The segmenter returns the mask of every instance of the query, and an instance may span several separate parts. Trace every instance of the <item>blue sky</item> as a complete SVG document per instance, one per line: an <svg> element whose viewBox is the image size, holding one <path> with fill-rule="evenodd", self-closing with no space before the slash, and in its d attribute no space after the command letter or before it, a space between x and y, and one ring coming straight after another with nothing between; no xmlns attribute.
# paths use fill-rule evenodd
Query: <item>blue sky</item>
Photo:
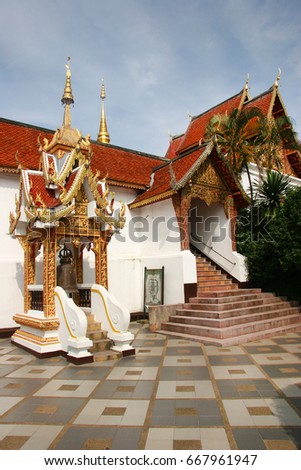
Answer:
<svg viewBox="0 0 301 470"><path fill-rule="evenodd" d="M277 76L278 66L282 70L280 91L300 137L301 130L301 0L50 0L0 0L1 7L0 28L0 116L53 129L61 126L63 111L60 101L64 86L66 57L71 56L72 85L75 103L72 113L73 125L93 138L97 137L100 115L100 80L104 78L107 92L106 107L107 121L112 144L164 156L169 141L168 132L175 134L182 133L189 123L188 114L196 115L240 91L244 85L247 75L250 75L250 95L256 96L270 87Z"/></svg>

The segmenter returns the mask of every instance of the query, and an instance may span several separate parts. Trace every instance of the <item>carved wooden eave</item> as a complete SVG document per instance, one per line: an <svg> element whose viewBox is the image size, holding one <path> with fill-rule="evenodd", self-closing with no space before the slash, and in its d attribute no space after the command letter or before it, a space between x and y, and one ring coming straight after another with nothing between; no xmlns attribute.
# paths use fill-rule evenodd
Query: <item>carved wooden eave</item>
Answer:
<svg viewBox="0 0 301 470"><path fill-rule="evenodd" d="M15 194L15 212L10 211L9 218L9 234L12 235L15 231L17 225L21 215L22 197L23 189L22 180L20 177L20 180L19 195Z"/></svg>
<svg viewBox="0 0 301 470"><path fill-rule="evenodd" d="M214 203L220 203L225 204L228 199L234 195L236 199L240 200L240 205L246 205L250 203L249 197L244 190L237 176L233 171L227 161L220 152L216 143L210 141L198 158L185 175L179 180L175 182L174 173L172 180L173 184L172 188L178 191L183 189L185 194L189 193L204 200L208 206Z"/></svg>

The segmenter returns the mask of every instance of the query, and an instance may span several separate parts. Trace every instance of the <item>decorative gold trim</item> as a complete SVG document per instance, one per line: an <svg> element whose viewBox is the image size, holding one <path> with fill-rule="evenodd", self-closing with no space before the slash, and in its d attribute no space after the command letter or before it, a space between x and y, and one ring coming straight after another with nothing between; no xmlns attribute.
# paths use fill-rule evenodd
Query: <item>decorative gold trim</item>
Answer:
<svg viewBox="0 0 301 470"><path fill-rule="evenodd" d="M70 336L75 339L78 339L78 337L73 334L69 324L68 318L67 318L64 307L62 303L62 301L60 297L56 291L54 294L54 296L58 298L63 314L65 321L65 323L69 332Z"/></svg>
<svg viewBox="0 0 301 470"><path fill-rule="evenodd" d="M95 289L91 289L91 293L92 292L99 294L102 300L104 307L106 315L107 318L112 329L115 333L120 333L120 330L117 330L114 326L109 315L109 314L105 300L102 293L99 290Z"/></svg>
<svg viewBox="0 0 301 470"><path fill-rule="evenodd" d="M167 191L158 195L154 196L137 203L134 202L128 205L129 208L132 209L138 208L150 204L157 202L161 200L166 199L172 196L178 192L175 190L170 190L168 191Z"/></svg>
<svg viewBox="0 0 301 470"><path fill-rule="evenodd" d="M19 172L19 170L15 168L4 167L0 167L0 172L3 173L7 173L18 174Z"/></svg>
<svg viewBox="0 0 301 470"><path fill-rule="evenodd" d="M59 319L55 320L50 320L46 318L44 319L40 319L27 315L18 314L14 316L13 317L14 321L19 324L27 326L41 330L57 330L59 327Z"/></svg>
<svg viewBox="0 0 301 470"><path fill-rule="evenodd" d="M59 338L57 337L50 337L44 338L22 330L17 330L14 334L12 338L19 338L24 339L31 342L35 344L43 345L56 344L60 344Z"/></svg>
<svg viewBox="0 0 301 470"><path fill-rule="evenodd" d="M68 192L64 191L62 195L60 195L60 199L63 204L67 204L73 199L74 199L80 190L86 175L86 169L84 165L82 165L78 170L72 185Z"/></svg>
<svg viewBox="0 0 301 470"><path fill-rule="evenodd" d="M22 193L22 182L20 182L19 197L18 197L16 193L15 198L15 214L11 211L9 215L9 234L12 234L15 230L17 224L19 220L21 213Z"/></svg>

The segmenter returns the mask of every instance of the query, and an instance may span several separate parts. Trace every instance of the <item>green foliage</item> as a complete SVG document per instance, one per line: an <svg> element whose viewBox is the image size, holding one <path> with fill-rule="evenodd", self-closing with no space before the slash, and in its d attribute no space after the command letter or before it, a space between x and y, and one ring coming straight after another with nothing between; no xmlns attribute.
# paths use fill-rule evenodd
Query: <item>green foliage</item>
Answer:
<svg viewBox="0 0 301 470"><path fill-rule="evenodd" d="M253 206L244 210L239 214L237 228L237 238L238 250L247 257L250 286L260 287L264 290L270 291L301 301L301 209L301 187L289 192L283 202L274 212L273 216L265 214L260 207Z"/></svg>

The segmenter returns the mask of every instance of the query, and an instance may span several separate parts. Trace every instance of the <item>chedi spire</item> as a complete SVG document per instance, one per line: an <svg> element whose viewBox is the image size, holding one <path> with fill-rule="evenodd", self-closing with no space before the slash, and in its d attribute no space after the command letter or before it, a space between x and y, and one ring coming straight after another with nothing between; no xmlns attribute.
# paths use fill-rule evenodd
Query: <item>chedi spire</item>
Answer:
<svg viewBox="0 0 301 470"><path fill-rule="evenodd" d="M97 137L97 141L101 143L108 143L110 142L110 138L107 127L106 118L105 112L104 101L106 97L104 82L102 79L101 93L100 96L102 101L101 112L101 116L99 132Z"/></svg>

